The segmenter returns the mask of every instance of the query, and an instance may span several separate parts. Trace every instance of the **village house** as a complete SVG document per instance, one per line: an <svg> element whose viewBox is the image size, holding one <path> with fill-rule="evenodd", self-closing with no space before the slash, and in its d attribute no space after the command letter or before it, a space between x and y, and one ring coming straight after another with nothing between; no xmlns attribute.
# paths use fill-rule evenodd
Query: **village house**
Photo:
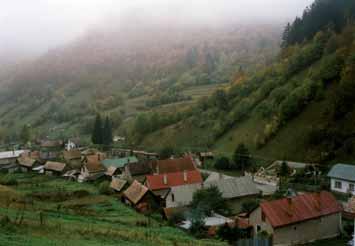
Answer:
<svg viewBox="0 0 355 246"><path fill-rule="evenodd" d="M244 176L242 177L236 177L223 179L223 178L216 180L206 182L205 181L203 185L205 189L206 188L214 186L218 188L218 190L222 193L222 197L227 200L233 199L237 199L245 197L257 197L260 193L260 192L255 184L250 177Z"/></svg>
<svg viewBox="0 0 355 246"><path fill-rule="evenodd" d="M154 173L156 174L160 174L173 173L185 171L191 171L196 170L196 167L192 157L190 156L186 156L186 157L174 159L156 160L152 161L151 164Z"/></svg>
<svg viewBox="0 0 355 246"><path fill-rule="evenodd" d="M190 171L184 171L180 172L170 173L151 175L146 175L146 186L156 195L161 197L164 201L166 207L167 200L169 202L169 206L173 206L173 204L183 203L183 201L175 201L175 191L169 195L169 193L172 187L184 186L194 184L202 184L203 180L201 174L198 170L194 170Z"/></svg>
<svg viewBox="0 0 355 246"><path fill-rule="evenodd" d="M55 175L58 176L63 174L65 170L67 164L59 162L47 161L45 165L44 166L44 172L46 175L53 176Z"/></svg>
<svg viewBox="0 0 355 246"><path fill-rule="evenodd" d="M142 161L140 162L132 163L128 163L125 167L123 173L123 177L128 180L131 181L136 180L142 183L144 183L146 178L146 175L148 175L152 174L152 169L150 163L146 161Z"/></svg>
<svg viewBox="0 0 355 246"><path fill-rule="evenodd" d="M92 181L100 178L104 176L106 172L106 170L105 166L101 164L102 159L100 159L104 156L100 154L96 154L94 155L89 155L84 158L82 167L81 168L81 173L78 178L79 183L80 182L87 181Z"/></svg>
<svg viewBox="0 0 355 246"><path fill-rule="evenodd" d="M71 150L67 150L63 151L63 157L65 161L68 165L70 168L75 169L80 169L82 164L81 159L81 152L78 150L73 149Z"/></svg>
<svg viewBox="0 0 355 246"><path fill-rule="evenodd" d="M128 182L125 180L119 178L113 177L111 182L110 184L110 188L111 188L115 191L120 192L125 187Z"/></svg>
<svg viewBox="0 0 355 246"><path fill-rule="evenodd" d="M25 150L12 150L14 151L10 151L0 152L0 171L11 173L12 173L18 170L19 167L17 163L17 158L22 154L26 152Z"/></svg>
<svg viewBox="0 0 355 246"><path fill-rule="evenodd" d="M108 176L112 176L120 174L125 171L125 166L130 163L138 163L138 159L134 156L130 156L128 157L112 159L106 159L102 161L102 164L108 169L107 174Z"/></svg>
<svg viewBox="0 0 355 246"><path fill-rule="evenodd" d="M34 159L33 159L26 155L21 155L17 160L17 162L19 165L21 171L24 172L31 172L34 167L37 166L34 164L39 163Z"/></svg>
<svg viewBox="0 0 355 246"><path fill-rule="evenodd" d="M164 199L165 199L165 207L168 208L176 208L188 206L192 201L193 197L193 194L198 190L202 188L202 184L200 183L195 183L197 184L193 184L183 185L171 187L168 193Z"/></svg>
<svg viewBox="0 0 355 246"><path fill-rule="evenodd" d="M64 145L63 141L59 140L44 140L40 141L40 157L41 159L46 161L49 160L53 160L59 157L61 151Z"/></svg>
<svg viewBox="0 0 355 246"><path fill-rule="evenodd" d="M138 211L143 213L153 211L159 208L159 204L160 204L159 198L154 195L148 188L139 182L135 180L123 193L122 200L124 203L133 207Z"/></svg>
<svg viewBox="0 0 355 246"><path fill-rule="evenodd" d="M277 200L262 202L259 207L250 213L249 222L254 228L254 236L263 231L271 235L273 240L274 245L290 245L301 244L317 240L335 237L340 235L342 227L341 215L342 211L342 207L330 192L323 191L319 193L309 193L293 197L289 197Z"/></svg>
<svg viewBox="0 0 355 246"><path fill-rule="evenodd" d="M327 176L330 178L330 189L335 192L337 192L355 195L355 167L354 165L342 164L335 164L329 172Z"/></svg>

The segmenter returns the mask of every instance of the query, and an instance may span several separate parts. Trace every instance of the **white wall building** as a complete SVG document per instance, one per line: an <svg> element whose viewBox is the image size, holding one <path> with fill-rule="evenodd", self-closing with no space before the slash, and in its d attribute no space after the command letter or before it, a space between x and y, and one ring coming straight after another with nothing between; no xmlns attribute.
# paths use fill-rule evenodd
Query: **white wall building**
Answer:
<svg viewBox="0 0 355 246"><path fill-rule="evenodd" d="M344 164L337 164L332 167L332 168L328 174L328 176L330 179L330 187L332 191L349 194L350 193L354 195L355 195L355 167L354 165Z"/></svg>

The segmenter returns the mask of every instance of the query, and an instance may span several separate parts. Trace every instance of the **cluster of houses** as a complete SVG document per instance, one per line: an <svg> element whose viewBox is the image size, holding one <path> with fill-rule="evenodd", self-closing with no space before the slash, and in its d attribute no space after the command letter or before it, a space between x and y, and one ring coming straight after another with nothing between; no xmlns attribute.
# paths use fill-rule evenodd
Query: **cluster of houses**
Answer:
<svg viewBox="0 0 355 246"><path fill-rule="evenodd" d="M218 227L227 225L232 227L236 226L246 231L250 237L265 233L272 236L272 240L275 245L288 245L304 243L311 241L338 236L342 231L342 218L345 212L355 217L355 199L351 199L347 205L340 204L332 193L327 191L293 194L281 199L274 200L270 199L270 195L257 180L263 178L266 183L275 181L267 177L265 169L261 170L255 176L247 175L240 177L233 177L214 172L202 170L200 164L207 158L213 158L211 153L207 153L197 156L187 155L183 157L159 160L157 154L140 151L121 150L116 153L105 153L92 149L78 149L73 142L67 143L63 151L64 144L56 141L44 141L40 151L19 150L0 152L0 171L12 172L16 171L29 172L36 172L40 174L61 176L69 180L80 182L88 182L100 179L111 180L110 186L119 196L122 202L143 213L154 211L161 211L164 217L169 219L176 213L187 210L196 191L213 186L217 187L226 201L241 202L251 199L259 198L261 202L251 212L228 217L212 212L212 215L204 220L206 228L210 235L214 235ZM328 175L331 181L330 191L355 194L355 166L342 164L334 165ZM177 225L184 229L190 229L192 222L186 218ZM289 167L302 168L296 163L290 163Z"/></svg>

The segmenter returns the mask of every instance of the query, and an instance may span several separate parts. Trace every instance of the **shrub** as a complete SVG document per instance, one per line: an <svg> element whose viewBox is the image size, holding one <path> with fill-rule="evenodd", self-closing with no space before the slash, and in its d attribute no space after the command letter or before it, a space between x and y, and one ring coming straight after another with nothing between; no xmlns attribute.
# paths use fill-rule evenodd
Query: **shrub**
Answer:
<svg viewBox="0 0 355 246"><path fill-rule="evenodd" d="M0 184L2 185L6 185L10 186L13 185L17 185L18 183L16 179L10 175L7 175L3 177L0 180Z"/></svg>
<svg viewBox="0 0 355 246"><path fill-rule="evenodd" d="M248 201L244 201L246 202L242 203L242 212L248 213L252 211L254 209L259 205L259 202L256 200L250 200Z"/></svg>
<svg viewBox="0 0 355 246"><path fill-rule="evenodd" d="M112 189L110 187L110 182L108 181L104 181L100 183L99 188L99 192L100 194L109 195L113 193Z"/></svg>
<svg viewBox="0 0 355 246"><path fill-rule="evenodd" d="M221 157L217 159L215 163L214 167L219 170L225 170L230 169L230 162L228 158L226 157Z"/></svg>

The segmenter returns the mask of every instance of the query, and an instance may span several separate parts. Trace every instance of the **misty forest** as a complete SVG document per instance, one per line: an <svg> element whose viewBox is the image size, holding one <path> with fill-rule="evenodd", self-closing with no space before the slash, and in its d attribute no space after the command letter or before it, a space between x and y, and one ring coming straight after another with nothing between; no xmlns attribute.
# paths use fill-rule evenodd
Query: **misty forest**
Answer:
<svg viewBox="0 0 355 246"><path fill-rule="evenodd" d="M16 0L7 2L0 10L0 245L202 245L332 245L354 245L355 185L355 0L286 0L196 1L189 3L181 0L93 1L48 0L29 3Z"/></svg>

